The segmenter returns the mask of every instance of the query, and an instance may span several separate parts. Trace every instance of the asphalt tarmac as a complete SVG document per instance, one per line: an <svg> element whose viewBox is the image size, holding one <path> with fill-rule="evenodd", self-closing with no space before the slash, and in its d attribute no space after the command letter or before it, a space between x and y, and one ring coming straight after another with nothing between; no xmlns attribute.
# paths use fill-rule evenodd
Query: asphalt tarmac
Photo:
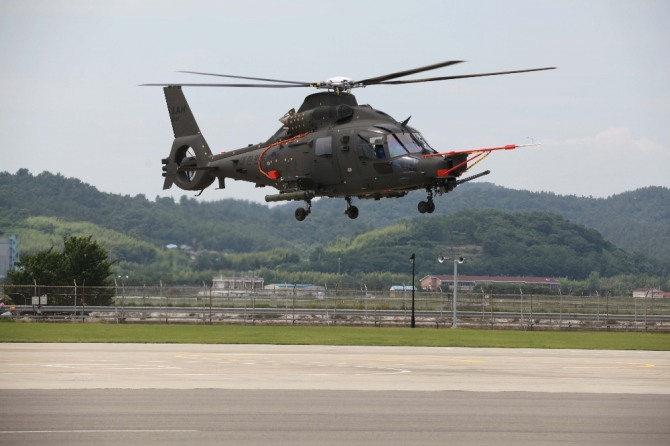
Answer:
<svg viewBox="0 0 670 446"><path fill-rule="evenodd" d="M242 445L442 444L481 445L597 444L618 445L668 444L670 433L670 352L378 347L149 344L0 344L0 445L119 445L221 444Z"/></svg>

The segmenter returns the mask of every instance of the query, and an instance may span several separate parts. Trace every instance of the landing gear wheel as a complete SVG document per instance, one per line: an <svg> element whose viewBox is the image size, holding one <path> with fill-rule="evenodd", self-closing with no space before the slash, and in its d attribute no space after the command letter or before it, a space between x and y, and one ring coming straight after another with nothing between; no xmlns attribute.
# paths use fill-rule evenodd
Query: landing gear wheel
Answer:
<svg viewBox="0 0 670 446"><path fill-rule="evenodd" d="M433 213L435 210L435 205L433 201L433 193L432 189L428 188L427 189L427 201L423 201L419 202L418 207L418 211L423 214L424 213Z"/></svg>
<svg viewBox="0 0 670 446"><path fill-rule="evenodd" d="M311 212L311 200L305 200L306 206L305 208L299 208L295 210L295 216L296 220L301 221L305 220L305 219Z"/></svg>
<svg viewBox="0 0 670 446"><path fill-rule="evenodd" d="M301 221L305 220L306 216L307 218L308 213L306 209L301 207L295 210L295 216L296 220Z"/></svg>
<svg viewBox="0 0 670 446"><path fill-rule="evenodd" d="M345 198L347 205L347 209L346 207L345 214L351 219L355 219L359 216L359 211L357 207L351 205L351 197L347 196Z"/></svg>

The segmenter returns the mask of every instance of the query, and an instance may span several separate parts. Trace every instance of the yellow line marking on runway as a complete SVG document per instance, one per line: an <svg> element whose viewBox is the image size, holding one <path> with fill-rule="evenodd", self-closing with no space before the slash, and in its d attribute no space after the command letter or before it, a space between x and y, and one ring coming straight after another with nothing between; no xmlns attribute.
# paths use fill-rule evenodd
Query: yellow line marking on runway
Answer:
<svg viewBox="0 0 670 446"><path fill-rule="evenodd" d="M567 366L561 367L564 369L609 369L632 368L656 368L655 364L649 363L620 363L618 364L603 365L583 366Z"/></svg>

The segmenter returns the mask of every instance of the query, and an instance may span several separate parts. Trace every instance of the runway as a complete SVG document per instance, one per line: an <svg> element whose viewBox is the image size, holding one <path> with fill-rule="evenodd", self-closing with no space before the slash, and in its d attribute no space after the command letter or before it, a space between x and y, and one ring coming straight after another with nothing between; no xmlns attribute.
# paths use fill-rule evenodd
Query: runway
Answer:
<svg viewBox="0 0 670 446"><path fill-rule="evenodd" d="M478 445L571 443L576 444L663 444L670 436L670 352L380 347L148 344L0 344L0 445L47 444L217 444L255 445L266 444L436 444L446 443Z"/></svg>

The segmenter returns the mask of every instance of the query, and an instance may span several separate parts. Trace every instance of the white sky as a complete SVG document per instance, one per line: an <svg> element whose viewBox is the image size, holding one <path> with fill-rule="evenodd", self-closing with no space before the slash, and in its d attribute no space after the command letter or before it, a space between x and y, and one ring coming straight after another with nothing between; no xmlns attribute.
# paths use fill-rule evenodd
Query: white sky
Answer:
<svg viewBox="0 0 670 446"><path fill-rule="evenodd" d="M512 188L601 197L649 185L670 186L670 3L664 0L464 1L278 1L0 0L0 138L0 172L28 168L33 174L48 171L78 178L106 192L153 197L192 194L175 188L163 192L160 159L168 155L173 138L161 87L138 87L153 82L216 82L214 78L175 73L188 70L317 82L337 75L360 79L453 59L468 62L422 74L418 77L558 66L554 71L401 86L378 86L354 91L360 104L368 103L401 121L412 114L411 123L439 150L467 149L541 140L541 147L492 154L480 167L493 170L484 180ZM266 140L281 124L276 120L314 91L306 89L216 89L184 88L192 109L213 151L230 150ZM243 198L262 202L269 189L256 189L250 184L228 180L225 191L206 190L201 199Z"/></svg>

